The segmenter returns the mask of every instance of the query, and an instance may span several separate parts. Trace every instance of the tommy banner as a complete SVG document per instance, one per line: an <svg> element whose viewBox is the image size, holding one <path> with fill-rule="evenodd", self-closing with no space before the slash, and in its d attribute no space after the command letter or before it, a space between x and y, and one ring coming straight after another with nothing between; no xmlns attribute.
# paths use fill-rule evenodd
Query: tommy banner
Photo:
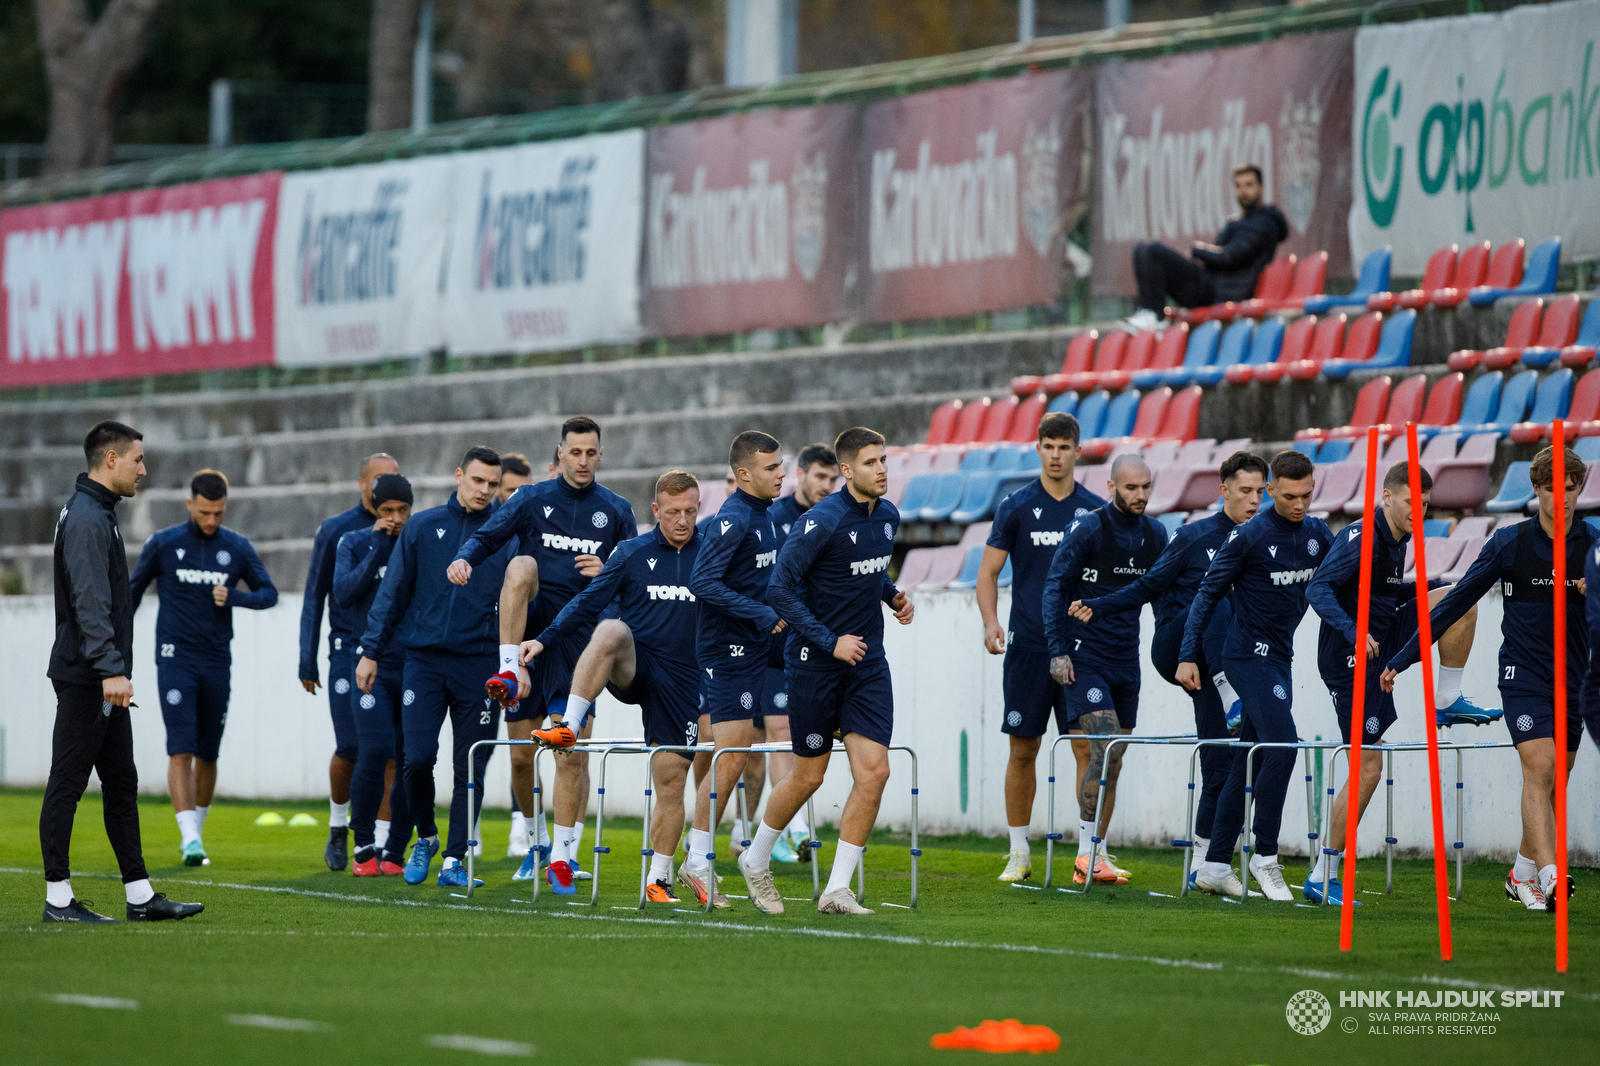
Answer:
<svg viewBox="0 0 1600 1066"><path fill-rule="evenodd" d="M6 351L0 362L0 387L15 387L271 364L275 353L271 261L281 173L272 173L11 209L0 212L0 275Z"/></svg>
<svg viewBox="0 0 1600 1066"><path fill-rule="evenodd" d="M639 335L639 262L643 192L644 132L638 129L457 155L452 172L450 199L452 214L446 288L445 331L452 354L466 355L568 349L588 344L632 340Z"/></svg>
<svg viewBox="0 0 1600 1066"><path fill-rule="evenodd" d="M1442 246L1524 238L1530 243L1559 234L1563 260L1590 260L1600 257L1600 0L1518 6L1505 12L1361 28L1355 42L1355 113L1351 134L1356 160L1349 228L1355 256L1391 244L1396 276L1420 276L1429 254Z"/></svg>
<svg viewBox="0 0 1600 1066"><path fill-rule="evenodd" d="M649 131L644 270L644 322L651 335L707 334L838 321L846 316L850 297L845 290L854 256L854 105L786 110L770 109L706 121L654 127Z"/></svg>
<svg viewBox="0 0 1600 1066"><path fill-rule="evenodd" d="M1092 81L1086 70L1060 70L937 90L874 102L864 109L859 181L867 201L856 226L864 232L862 318L868 321L929 318L1047 303L1059 298L1066 232L1082 213L1086 192L1082 175Z"/></svg>
<svg viewBox="0 0 1600 1066"><path fill-rule="evenodd" d="M291 173L282 178L274 268L276 300L276 362L285 366L326 365L422 354L443 346L443 263L449 228L449 183L453 157L441 156L398 162Z"/></svg>
<svg viewBox="0 0 1600 1066"><path fill-rule="evenodd" d="M1092 224L1093 292L1104 295L1132 295L1135 290L1130 254L1139 241L1161 241L1187 252L1194 241L1211 242L1237 208L1231 174L1235 166L1255 163L1263 172L1265 202L1277 204L1289 222L1290 234L1278 254L1328 252L1330 277L1351 273L1347 220L1350 205L1352 44L1354 31L1337 31L1242 47L1190 53L1154 60L1103 65L1097 69L1096 216Z"/></svg>

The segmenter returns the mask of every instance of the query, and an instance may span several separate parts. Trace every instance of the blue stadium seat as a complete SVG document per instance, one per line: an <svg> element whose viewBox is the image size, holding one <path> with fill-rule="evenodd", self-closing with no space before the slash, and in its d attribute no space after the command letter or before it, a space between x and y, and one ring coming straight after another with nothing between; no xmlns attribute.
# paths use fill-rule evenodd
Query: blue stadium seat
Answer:
<svg viewBox="0 0 1600 1066"><path fill-rule="evenodd" d="M1581 437L1571 445L1573 451L1580 459L1586 462L1595 462L1600 461L1600 436Z"/></svg>
<svg viewBox="0 0 1600 1066"><path fill-rule="evenodd" d="M1545 295L1555 292L1560 259L1561 241L1560 237L1552 237L1536 246L1529 255L1527 266L1521 284L1508 288L1482 286L1472 289L1467 299L1474 306L1487 306L1504 296Z"/></svg>
<svg viewBox="0 0 1600 1066"><path fill-rule="evenodd" d="M1188 512L1168 512L1157 517L1157 521L1165 527L1170 537L1175 531L1184 524L1188 517Z"/></svg>
<svg viewBox="0 0 1600 1066"><path fill-rule="evenodd" d="M1534 498L1535 492L1529 474L1531 463L1526 460L1510 463L1505 473L1498 494L1484 505L1484 509L1491 513L1522 513Z"/></svg>
<svg viewBox="0 0 1600 1066"><path fill-rule="evenodd" d="M1090 436L1085 430L1084 439L1116 439L1126 437L1132 430L1141 397L1141 393L1136 389L1128 389L1114 397L1107 406L1104 419L1098 431Z"/></svg>
<svg viewBox="0 0 1600 1066"><path fill-rule="evenodd" d="M1081 439L1085 440L1097 436L1104 421L1106 409L1110 402L1110 394L1105 390L1097 390L1082 398L1078 406L1076 416L1079 422Z"/></svg>
<svg viewBox="0 0 1600 1066"><path fill-rule="evenodd" d="M969 475L957 471L930 475L937 479L927 500L923 505L918 516L922 521L944 521L961 505Z"/></svg>
<svg viewBox="0 0 1600 1066"><path fill-rule="evenodd" d="M1450 519L1424 519L1424 538L1444 537L1448 536L1452 523Z"/></svg>
<svg viewBox="0 0 1600 1066"><path fill-rule="evenodd" d="M1212 364L1215 360L1222 327L1218 321L1204 322L1190 331L1183 362L1179 367L1168 370L1149 370L1135 372L1132 376L1132 385L1136 388L1146 388L1156 385L1186 386L1195 369Z"/></svg>
<svg viewBox="0 0 1600 1066"><path fill-rule="evenodd" d="M1291 448L1302 453L1314 462L1316 462L1319 447L1322 442L1313 438L1292 441Z"/></svg>
<svg viewBox="0 0 1600 1066"><path fill-rule="evenodd" d="M1533 400L1538 380L1538 371L1527 370L1512 377L1501 391L1495 415L1484 423L1466 430L1470 433L1494 433L1502 437L1509 435L1512 427L1520 422L1526 421L1530 405Z"/></svg>
<svg viewBox="0 0 1600 1066"><path fill-rule="evenodd" d="M959 506L948 516L951 521L960 524L967 524L992 518L1000 502L1011 492L1033 480L1034 473L1013 470L1009 471L981 471L967 475L965 489Z"/></svg>
<svg viewBox="0 0 1600 1066"><path fill-rule="evenodd" d="M1067 391L1054 398L1047 407L1046 413L1074 414L1079 402L1079 394L1072 391Z"/></svg>
<svg viewBox="0 0 1600 1066"><path fill-rule="evenodd" d="M928 473L918 473L909 479L899 504L899 510L904 520L917 520L923 507L931 497L938 478L944 475Z"/></svg>
<svg viewBox="0 0 1600 1066"><path fill-rule="evenodd" d="M1355 438L1339 438L1324 442L1314 461L1320 464L1343 462L1347 460L1355 442Z"/></svg>
<svg viewBox="0 0 1600 1066"><path fill-rule="evenodd" d="M1032 454L1036 455L1032 447L1025 445L1002 445L997 449L990 469L998 472L1019 470L1024 469L1027 455Z"/></svg>
<svg viewBox="0 0 1600 1066"><path fill-rule="evenodd" d="M1197 367L1189 373L1188 384L1198 384L1204 386L1213 386L1222 382L1227 368L1242 362L1251 349L1255 328L1254 320L1243 318L1231 324L1222 335L1215 360L1208 366Z"/></svg>
<svg viewBox="0 0 1600 1066"><path fill-rule="evenodd" d="M1419 440L1426 440L1437 434L1447 432L1458 433L1464 438L1474 431L1475 427L1489 421L1498 406L1504 376L1501 371L1492 371L1477 378L1469 388L1457 423L1449 426L1418 426Z"/></svg>
<svg viewBox="0 0 1600 1066"><path fill-rule="evenodd" d="M1376 352L1368 360L1328 360L1322 365L1321 372L1326 378L1342 378L1354 370L1390 368L1410 365L1416 317L1416 310L1406 309L1395 313L1385 321Z"/></svg>
<svg viewBox="0 0 1600 1066"><path fill-rule="evenodd" d="M1036 472L1042 469L1042 461L1037 452L1032 447L1026 447L1021 453L1019 470L1025 472Z"/></svg>
<svg viewBox="0 0 1600 1066"><path fill-rule="evenodd" d="M1333 308L1342 307L1358 307L1365 308L1368 298L1376 293L1389 291L1392 250L1388 245L1369 253L1363 262L1355 288L1347 295L1319 295L1308 297L1303 304L1304 313L1320 315Z"/></svg>
<svg viewBox="0 0 1600 1066"><path fill-rule="evenodd" d="M958 468L961 472L968 473L989 470L996 455L996 447L973 447L966 451L961 458Z"/></svg>
<svg viewBox="0 0 1600 1066"><path fill-rule="evenodd" d="M1558 419L1565 419L1570 409L1573 384L1573 371L1567 367L1548 374L1540 383L1527 422L1547 426Z"/></svg>
<svg viewBox="0 0 1600 1066"><path fill-rule="evenodd" d="M949 583L946 587L950 589L971 589L976 587L979 569L985 546L981 544L975 544L968 548L961 570L957 578Z"/></svg>
<svg viewBox="0 0 1600 1066"><path fill-rule="evenodd" d="M1280 355L1286 327L1285 319L1273 315L1261 321L1256 327L1249 354L1242 365L1247 366L1260 366L1275 363Z"/></svg>

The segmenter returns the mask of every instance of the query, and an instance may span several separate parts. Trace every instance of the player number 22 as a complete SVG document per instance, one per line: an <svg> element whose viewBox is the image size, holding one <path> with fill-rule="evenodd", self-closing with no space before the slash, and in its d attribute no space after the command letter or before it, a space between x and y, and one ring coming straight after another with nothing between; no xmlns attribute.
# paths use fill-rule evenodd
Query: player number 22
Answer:
<svg viewBox="0 0 1600 1066"><path fill-rule="evenodd" d="M160 657L174 657L175 653L175 645L170 643L164 643L160 645Z"/></svg>

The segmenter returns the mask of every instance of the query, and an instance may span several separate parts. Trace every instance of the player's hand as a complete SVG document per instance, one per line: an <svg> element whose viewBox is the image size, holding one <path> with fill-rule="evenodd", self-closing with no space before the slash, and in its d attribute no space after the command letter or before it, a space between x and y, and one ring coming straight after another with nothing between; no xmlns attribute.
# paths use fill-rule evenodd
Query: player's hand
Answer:
<svg viewBox="0 0 1600 1066"><path fill-rule="evenodd" d="M1190 662L1179 663L1175 676L1178 683L1190 691L1198 691L1202 683L1197 664Z"/></svg>
<svg viewBox="0 0 1600 1066"><path fill-rule="evenodd" d="M1005 653L1006 635L1004 628L997 622L985 626L984 641L985 648L991 655L999 655Z"/></svg>
<svg viewBox="0 0 1600 1066"><path fill-rule="evenodd" d="M1052 656L1050 663L1050 675L1057 684L1064 685L1074 684L1075 678L1075 672L1070 656L1066 655Z"/></svg>
<svg viewBox="0 0 1600 1066"><path fill-rule="evenodd" d="M1380 654L1380 647L1375 638L1368 634L1367 639L1367 662L1375 662Z"/></svg>
<svg viewBox="0 0 1600 1066"><path fill-rule="evenodd" d="M890 605L898 622L902 625L908 625L912 622L915 610L914 605L905 592L901 592L892 600Z"/></svg>
<svg viewBox="0 0 1600 1066"><path fill-rule="evenodd" d="M1069 607L1069 616L1082 623L1088 623L1093 619L1094 610L1079 600L1071 603Z"/></svg>
<svg viewBox="0 0 1600 1066"><path fill-rule="evenodd" d="M103 701L112 705L120 707L127 707L132 703L133 691L130 680L121 674L103 679L102 684Z"/></svg>
<svg viewBox="0 0 1600 1066"><path fill-rule="evenodd" d="M860 662L864 658L867 648L865 641L859 637L849 634L838 637L832 653L833 657L853 666Z"/></svg>
<svg viewBox="0 0 1600 1066"><path fill-rule="evenodd" d="M590 578L597 576L603 567L603 562L598 556L585 554L575 556L574 563L576 568L581 575Z"/></svg>
<svg viewBox="0 0 1600 1066"><path fill-rule="evenodd" d="M1388 668L1383 671L1379 679L1379 683L1381 690L1387 693L1394 691L1395 681L1398 672L1392 668Z"/></svg>
<svg viewBox="0 0 1600 1066"><path fill-rule="evenodd" d="M468 584L473 570L472 566L463 559L455 559L447 569L447 577L450 582L459 586L464 586Z"/></svg>
<svg viewBox="0 0 1600 1066"><path fill-rule="evenodd" d="M785 629L787 624L784 620L780 619L769 632L774 635L780 633Z"/></svg>
<svg viewBox="0 0 1600 1066"><path fill-rule="evenodd" d="M517 671L518 681L518 685L517 698L519 701L527 698L531 690L531 678L526 666L519 664Z"/></svg>
<svg viewBox="0 0 1600 1066"><path fill-rule="evenodd" d="M212 597L216 606L221 607L226 606L229 592L227 585L213 585L212 592Z"/></svg>
<svg viewBox="0 0 1600 1066"><path fill-rule="evenodd" d="M305 692L315 695L320 687L320 681L309 679L301 679L302 686Z"/></svg>
<svg viewBox="0 0 1600 1066"><path fill-rule="evenodd" d="M1578 579L1578 590L1581 595L1586 595L1586 577L1582 577Z"/></svg>
<svg viewBox="0 0 1600 1066"><path fill-rule="evenodd" d="M356 686L364 693L370 693L375 680L377 664L373 658L363 656L358 662L355 673Z"/></svg>
<svg viewBox="0 0 1600 1066"><path fill-rule="evenodd" d="M525 664L530 662L546 649L538 640L529 640L520 643L518 660L520 664Z"/></svg>

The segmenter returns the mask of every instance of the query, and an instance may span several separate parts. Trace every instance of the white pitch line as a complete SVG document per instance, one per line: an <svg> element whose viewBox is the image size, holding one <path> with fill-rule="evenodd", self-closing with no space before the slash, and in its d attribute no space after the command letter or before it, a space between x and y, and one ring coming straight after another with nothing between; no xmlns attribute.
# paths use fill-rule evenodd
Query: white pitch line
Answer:
<svg viewBox="0 0 1600 1066"><path fill-rule="evenodd" d="M449 1049L470 1051L490 1055L530 1057L534 1054L534 1048L530 1044L513 1041L478 1037L461 1034L430 1035L425 1042L434 1047Z"/></svg>
<svg viewBox="0 0 1600 1066"><path fill-rule="evenodd" d="M225 1015L223 1019L232 1025L285 1031L308 1032L320 1031L329 1028L325 1023L304 1019L287 1018L256 1014Z"/></svg>
<svg viewBox="0 0 1600 1066"><path fill-rule="evenodd" d="M1221 963L1020 944L930 940L918 937L863 933L839 929L761 925L736 922L709 921L690 923L668 918L632 917L565 911L538 911L516 908L433 903L423 900L394 899L275 886L263 886L174 878L167 882L369 903L387 904L482 914L509 914L540 918L606 922L737 933L791 935L920 946L1037 954L1241 973L1271 973L1345 981L1417 982L1457 988L1505 990L1514 986L1432 974L1408 976L1320 971L1286 966L1269 968L1248 967ZM38 876L36 869L0 867L0 872ZM1600 1002L1600 994L1566 991L1576 999ZM71 877L120 878L120 875L74 872ZM1221 902L1238 904L1237 900L1221 896Z"/></svg>
<svg viewBox="0 0 1600 1066"><path fill-rule="evenodd" d="M139 1008L138 1000L78 994L46 994L43 998L50 1002L67 1005L73 1005L105 1009L135 1010Z"/></svg>

